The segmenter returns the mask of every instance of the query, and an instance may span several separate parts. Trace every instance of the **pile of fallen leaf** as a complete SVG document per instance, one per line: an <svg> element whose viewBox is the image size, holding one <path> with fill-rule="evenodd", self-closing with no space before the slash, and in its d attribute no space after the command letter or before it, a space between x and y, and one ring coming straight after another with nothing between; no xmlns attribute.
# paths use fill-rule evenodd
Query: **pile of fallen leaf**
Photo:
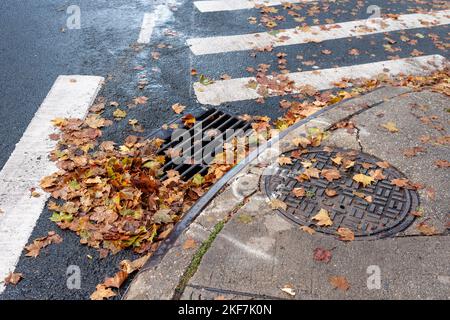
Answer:
<svg viewBox="0 0 450 320"><path fill-rule="evenodd" d="M179 219L216 179L220 178L233 164L218 164L211 166L210 172L204 176L198 174L188 181L183 181L177 171L168 170L166 180L161 180L161 167L165 164L166 156L156 153L164 141L160 139L145 139L134 136L128 136L123 145L116 147L113 141L104 141L97 146L96 140L101 136L101 128L112 123L97 114L93 114L84 119L57 119L53 122L61 131L56 149L50 154L60 170L41 180L41 187L50 194L55 201L51 201L47 207L54 212L50 219L63 229L68 229L78 234L82 243L98 249L102 258L110 252L115 253L126 248L131 248L138 253L145 253L155 249L155 242L166 237Z"/></svg>

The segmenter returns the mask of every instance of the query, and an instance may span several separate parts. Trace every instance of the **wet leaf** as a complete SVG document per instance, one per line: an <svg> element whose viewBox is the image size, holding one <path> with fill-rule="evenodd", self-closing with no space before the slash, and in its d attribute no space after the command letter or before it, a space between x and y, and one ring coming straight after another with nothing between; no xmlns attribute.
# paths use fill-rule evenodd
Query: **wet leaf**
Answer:
<svg viewBox="0 0 450 320"><path fill-rule="evenodd" d="M325 194L330 197L333 197L337 195L337 194L336 190L327 188L326 190L325 188Z"/></svg>
<svg viewBox="0 0 450 320"><path fill-rule="evenodd" d="M96 290L95 292L91 294L90 299L93 300L102 300L116 296L117 294L109 288L107 287L103 284L100 284L96 286Z"/></svg>
<svg viewBox="0 0 450 320"><path fill-rule="evenodd" d="M128 273L122 270L120 270L112 277L105 279L104 285L109 288L109 287L120 288L125 280L128 278Z"/></svg>
<svg viewBox="0 0 450 320"><path fill-rule="evenodd" d="M194 239L188 239L184 242L183 247L184 250L193 249L197 246L196 243Z"/></svg>
<svg viewBox="0 0 450 320"><path fill-rule="evenodd" d="M126 117L127 115L128 114L124 111L120 109L116 109L113 113L113 117L117 119L121 119Z"/></svg>
<svg viewBox="0 0 450 320"><path fill-rule="evenodd" d="M373 177L362 174L357 174L353 176L353 180L360 183L365 187L375 181Z"/></svg>
<svg viewBox="0 0 450 320"><path fill-rule="evenodd" d="M279 157L277 160L278 164L283 165L292 164L292 162L291 158L287 157Z"/></svg>
<svg viewBox="0 0 450 320"><path fill-rule="evenodd" d="M172 110L177 114L181 114L185 109L187 107L179 103L175 103L177 104L172 105Z"/></svg>
<svg viewBox="0 0 450 320"><path fill-rule="evenodd" d="M311 235L313 235L316 231L313 229L307 226L300 226L299 229Z"/></svg>
<svg viewBox="0 0 450 320"><path fill-rule="evenodd" d="M300 188L294 188L292 191L293 194L297 197L304 197L306 194L306 192L304 188L302 187L298 187Z"/></svg>
<svg viewBox="0 0 450 320"><path fill-rule="evenodd" d="M313 257L315 261L321 261L319 262L329 263L331 260L332 256L331 251L321 248L316 248L314 251Z"/></svg>
<svg viewBox="0 0 450 320"><path fill-rule="evenodd" d="M342 227L340 228L338 228L337 233L340 237L339 236L339 240L344 241L353 241L355 238L353 231L348 228Z"/></svg>
<svg viewBox="0 0 450 320"><path fill-rule="evenodd" d="M330 284L335 288L340 290L345 291L349 290L350 286L346 278L342 276L333 276L329 278L329 280Z"/></svg>
<svg viewBox="0 0 450 320"><path fill-rule="evenodd" d="M294 288L290 285L286 285L280 290L286 293L291 296L295 296L296 294L296 292Z"/></svg>
<svg viewBox="0 0 450 320"><path fill-rule="evenodd" d="M312 220L318 221L316 223L316 225L320 226L325 227L331 226L333 224L332 221L329 216L328 211L324 209L320 209L319 213L312 217Z"/></svg>
<svg viewBox="0 0 450 320"><path fill-rule="evenodd" d="M422 234L426 236L430 236L438 234L438 233L437 229L433 226L429 225L424 222L420 223L419 223L416 228Z"/></svg>
<svg viewBox="0 0 450 320"><path fill-rule="evenodd" d="M334 180L342 178L341 177L340 173L338 170L334 169L323 169L321 172L321 174L326 180L330 182Z"/></svg>
<svg viewBox="0 0 450 320"><path fill-rule="evenodd" d="M4 280L5 285L15 285L20 282L23 277L22 273L16 273L10 272L6 278Z"/></svg>
<svg viewBox="0 0 450 320"><path fill-rule="evenodd" d="M286 210L287 208L287 204L284 202L278 199L272 199L270 202L270 204L271 208L275 210L275 209L279 209Z"/></svg>
<svg viewBox="0 0 450 320"><path fill-rule="evenodd" d="M388 122L386 123L381 125L381 126L389 131L389 132L394 133L398 132L400 130L395 126L397 125L393 122Z"/></svg>

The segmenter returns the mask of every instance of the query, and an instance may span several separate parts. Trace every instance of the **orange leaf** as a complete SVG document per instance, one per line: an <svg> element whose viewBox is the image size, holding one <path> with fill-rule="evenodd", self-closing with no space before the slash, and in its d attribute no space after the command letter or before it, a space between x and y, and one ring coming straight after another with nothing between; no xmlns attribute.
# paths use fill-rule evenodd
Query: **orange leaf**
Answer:
<svg viewBox="0 0 450 320"><path fill-rule="evenodd" d="M329 278L329 281L332 286L337 289L339 289L343 291L347 291L350 287L350 286L346 278L342 276L333 276Z"/></svg>

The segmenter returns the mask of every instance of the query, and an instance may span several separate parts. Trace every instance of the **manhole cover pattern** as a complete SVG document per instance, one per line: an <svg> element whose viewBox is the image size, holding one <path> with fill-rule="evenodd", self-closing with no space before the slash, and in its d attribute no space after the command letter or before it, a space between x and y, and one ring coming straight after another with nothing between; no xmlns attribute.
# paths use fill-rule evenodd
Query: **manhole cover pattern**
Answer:
<svg viewBox="0 0 450 320"><path fill-rule="evenodd" d="M356 239L365 239L372 237L381 238L391 236L409 226L415 218L409 212L416 209L419 204L416 192L393 185L389 182L396 178L404 178L403 174L391 167L382 170L386 179L375 181L370 185L363 187L352 179L354 175L360 173L368 175L370 170L380 169L375 163L381 160L370 155L351 150L336 149L331 152L321 150L317 150L302 154L298 158L290 157L295 150L288 152L283 155L292 158L292 164L280 166L264 178L265 189L269 198L281 200L287 204L287 209L278 211L297 224L313 227L320 232L328 234L336 234L336 230L341 227L350 228L354 233ZM296 178L304 169L301 162L308 161L313 162L313 166L318 170L336 168L331 159L338 155L344 154L347 159L349 154L355 162L354 166L344 171L340 169L341 178L330 182L322 177L318 179L312 178L308 181L299 182ZM328 227L317 227L311 218L318 213L321 208L328 210L333 225ZM304 187L307 193L304 197L293 196L292 189ZM325 194L325 189L332 189L338 192L336 196L330 197ZM372 202L367 201L354 193L364 193L364 195L372 197ZM366 169L362 165L365 162L375 165L371 168Z"/></svg>

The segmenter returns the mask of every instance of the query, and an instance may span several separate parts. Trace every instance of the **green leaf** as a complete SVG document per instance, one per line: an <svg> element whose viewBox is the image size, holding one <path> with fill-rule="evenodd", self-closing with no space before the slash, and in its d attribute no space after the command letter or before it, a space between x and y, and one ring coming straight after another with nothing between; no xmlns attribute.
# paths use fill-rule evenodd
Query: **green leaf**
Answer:
<svg viewBox="0 0 450 320"><path fill-rule="evenodd" d="M193 183L197 186L201 186L204 182L204 178L201 174L197 173L198 174L195 174L192 180Z"/></svg>
<svg viewBox="0 0 450 320"><path fill-rule="evenodd" d="M69 187L73 190L79 190L81 187L79 183L78 184L77 180L74 179L69 182Z"/></svg>
<svg viewBox="0 0 450 320"><path fill-rule="evenodd" d="M70 222L73 220L73 216L72 214L60 213L54 212L50 218L51 221L56 222Z"/></svg>
<svg viewBox="0 0 450 320"><path fill-rule="evenodd" d="M199 81L201 84L206 86L211 84L215 82L214 81L210 79L203 75L201 75Z"/></svg>

